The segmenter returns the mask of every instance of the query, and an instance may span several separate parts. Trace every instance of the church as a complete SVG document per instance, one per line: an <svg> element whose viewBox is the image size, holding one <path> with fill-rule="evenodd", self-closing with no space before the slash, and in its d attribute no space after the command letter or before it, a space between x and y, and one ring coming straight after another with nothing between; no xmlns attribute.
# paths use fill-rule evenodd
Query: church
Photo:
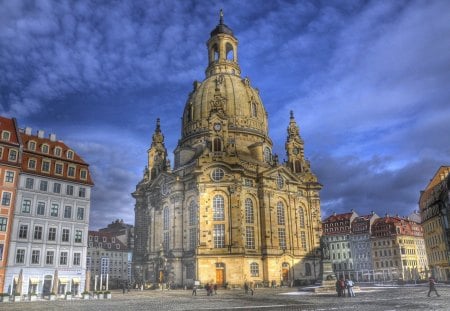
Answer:
<svg viewBox="0 0 450 311"><path fill-rule="evenodd" d="M133 274L136 282L172 284L182 286L211 283L221 286L240 286L246 282L259 285L288 284L311 282L320 276L320 255L321 217L319 193L321 186L304 156L304 145L293 112L287 117L286 160L281 164L272 151L273 143L269 135L268 116L258 91L247 77L243 78L238 61L238 40L225 22L221 11L219 23L212 31L207 42L207 60L206 77L202 82L195 81L186 102L182 117L181 136L174 152L174 166L170 166L161 123L158 118L148 153L148 161L143 177L132 194L135 199L135 246L133 254Z"/></svg>

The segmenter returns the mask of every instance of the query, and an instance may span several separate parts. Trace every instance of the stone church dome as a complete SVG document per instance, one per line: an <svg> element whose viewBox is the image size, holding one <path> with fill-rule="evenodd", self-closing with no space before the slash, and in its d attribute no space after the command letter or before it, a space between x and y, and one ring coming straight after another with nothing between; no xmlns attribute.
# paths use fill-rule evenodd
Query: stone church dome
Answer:
<svg viewBox="0 0 450 311"><path fill-rule="evenodd" d="M240 141L240 135L252 135L254 139L245 139L249 145L257 142L271 144L268 132L267 114L259 95L259 91L250 85L250 79L241 77L237 53L238 41L234 36L232 30L223 23L223 16L221 13L220 22L212 32L207 44L208 52L208 64L205 81L195 81L193 91L189 94L184 111L182 121L182 134L181 145L191 145L200 138L205 138L219 131L227 131L227 135L236 141Z"/></svg>

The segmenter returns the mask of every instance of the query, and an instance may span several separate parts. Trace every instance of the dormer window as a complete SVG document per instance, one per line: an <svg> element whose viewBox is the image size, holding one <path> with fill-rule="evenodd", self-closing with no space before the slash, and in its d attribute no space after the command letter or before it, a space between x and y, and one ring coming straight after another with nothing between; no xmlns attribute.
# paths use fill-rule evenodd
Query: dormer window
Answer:
<svg viewBox="0 0 450 311"><path fill-rule="evenodd" d="M74 152L72 150L68 150L67 153L67 158L72 160L74 157Z"/></svg>
<svg viewBox="0 0 450 311"><path fill-rule="evenodd" d="M9 131L2 131L2 140L9 141L10 139L11 134L10 133Z"/></svg>
<svg viewBox="0 0 450 311"><path fill-rule="evenodd" d="M55 147L54 151L54 155L60 157L62 154L62 149L59 147Z"/></svg>
<svg viewBox="0 0 450 311"><path fill-rule="evenodd" d="M29 141L28 144L28 149L31 151L35 151L36 149L36 142L34 141Z"/></svg>
<svg viewBox="0 0 450 311"><path fill-rule="evenodd" d="M41 151L46 154L50 153L49 152L49 146L47 144L43 144L41 147Z"/></svg>
<svg viewBox="0 0 450 311"><path fill-rule="evenodd" d="M81 169L80 172L80 178L84 180L88 179L87 178L87 170L83 169Z"/></svg>

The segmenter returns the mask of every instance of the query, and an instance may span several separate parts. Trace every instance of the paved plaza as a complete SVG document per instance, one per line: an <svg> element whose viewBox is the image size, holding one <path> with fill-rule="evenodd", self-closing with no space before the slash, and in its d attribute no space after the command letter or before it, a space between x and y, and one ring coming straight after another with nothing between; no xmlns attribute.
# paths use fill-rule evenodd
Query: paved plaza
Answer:
<svg viewBox="0 0 450 311"><path fill-rule="evenodd" d="M267 288L255 290L254 296L245 295L243 290L219 290L216 296L206 296L205 290L199 290L197 296L191 296L191 291L180 290L162 291L156 290L132 291L124 296L121 291L113 291L113 298L109 300L99 300L45 301L10 303L0 303L0 310L121 310L155 310L159 311L174 310L263 310L290 311L323 310L354 310L377 311L412 310L450 310L450 286L438 286L440 297L427 297L428 288L425 284L420 286L388 287L364 287L352 298L339 298L334 295L319 295L306 291L300 291L296 288L271 289Z"/></svg>

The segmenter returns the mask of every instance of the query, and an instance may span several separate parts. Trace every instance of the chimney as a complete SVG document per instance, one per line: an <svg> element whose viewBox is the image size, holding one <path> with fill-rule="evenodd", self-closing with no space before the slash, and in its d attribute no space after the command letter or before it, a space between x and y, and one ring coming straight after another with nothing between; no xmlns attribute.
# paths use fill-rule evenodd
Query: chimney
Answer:
<svg viewBox="0 0 450 311"><path fill-rule="evenodd" d="M38 130L37 133L38 138L44 138L44 131L42 130Z"/></svg>
<svg viewBox="0 0 450 311"><path fill-rule="evenodd" d="M56 140L56 134L52 133L49 135L49 137L50 141L55 142Z"/></svg>
<svg viewBox="0 0 450 311"><path fill-rule="evenodd" d="M32 131L32 128L30 127L26 127L25 130L25 134L27 135L31 135Z"/></svg>

